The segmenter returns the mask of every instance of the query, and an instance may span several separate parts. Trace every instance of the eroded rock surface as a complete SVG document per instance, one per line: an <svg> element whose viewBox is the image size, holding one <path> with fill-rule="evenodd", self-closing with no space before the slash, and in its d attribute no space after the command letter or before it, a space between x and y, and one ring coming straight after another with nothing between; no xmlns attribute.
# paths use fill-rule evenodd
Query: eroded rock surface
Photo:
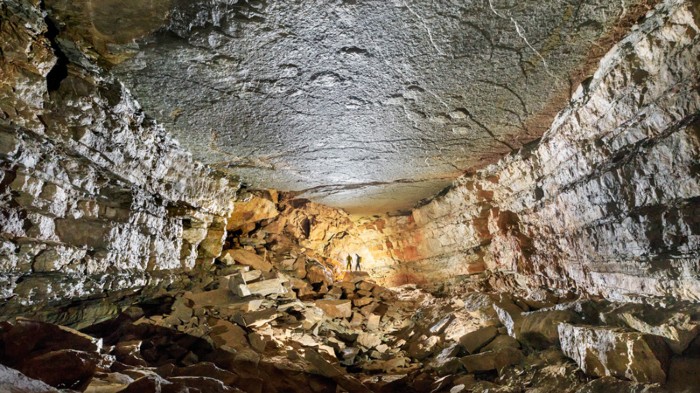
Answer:
<svg viewBox="0 0 700 393"><path fill-rule="evenodd" d="M187 285L189 272L197 266L209 266L222 249L226 219L239 184L197 162L157 123L145 115L130 93L122 84L78 52L71 52L72 60L59 48L52 25L46 23L35 2L9 0L0 3L0 43L2 52L0 94L0 305L4 319L19 313L46 314L45 318L70 323L84 323L117 315L121 301L137 293L145 299L162 285ZM87 310L58 309L80 300L89 300Z"/></svg>
<svg viewBox="0 0 700 393"><path fill-rule="evenodd" d="M700 33L697 1L666 1L604 57L595 75L578 89L569 106L561 112L543 138L487 168L459 179L449 191L403 218L395 218L386 222L387 247L399 265L394 273L397 282L409 276L435 283L451 277L489 270L515 275L501 279L505 286L556 287L595 294L617 299L638 300L649 295L700 300L700 222L697 215L700 187L696 161L700 153L699 121Z"/></svg>
<svg viewBox="0 0 700 393"><path fill-rule="evenodd" d="M163 124L201 161L240 175L255 187L304 192L306 198L360 212L383 212L406 208L446 187L454 177L541 136L572 90L595 66L595 62L648 8L651 1L521 1L512 5L505 1L454 2L396 1L296 3L281 1L176 1L138 2L51 0L45 2L52 19L79 48L114 67L115 72L132 89L146 110Z"/></svg>

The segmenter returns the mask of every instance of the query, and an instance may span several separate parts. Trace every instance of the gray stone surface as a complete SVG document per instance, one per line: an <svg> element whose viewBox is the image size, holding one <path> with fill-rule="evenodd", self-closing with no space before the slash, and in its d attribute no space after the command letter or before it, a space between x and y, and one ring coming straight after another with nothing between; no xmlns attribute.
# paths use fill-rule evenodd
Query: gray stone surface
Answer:
<svg viewBox="0 0 700 393"><path fill-rule="evenodd" d="M439 191L466 170L477 168L542 135L579 81L594 68L596 60L615 42L612 38L642 14L644 1L512 1L496 0L437 2L407 0L385 1L281 1L163 0L154 2L103 0L46 0L50 15L79 47L106 62L116 64L114 71L133 91L145 110L164 124L197 159L236 174L253 186L298 191L305 197L354 212L380 212L407 208Z"/></svg>

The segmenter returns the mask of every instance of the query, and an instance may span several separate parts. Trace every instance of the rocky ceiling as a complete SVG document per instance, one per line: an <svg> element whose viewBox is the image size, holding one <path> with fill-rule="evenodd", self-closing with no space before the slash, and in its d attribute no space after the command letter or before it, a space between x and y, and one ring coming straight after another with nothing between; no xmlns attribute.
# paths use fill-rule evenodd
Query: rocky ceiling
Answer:
<svg viewBox="0 0 700 393"><path fill-rule="evenodd" d="M640 0L452 0L430 1L402 0L269 1L251 0L45 0L49 16L60 29L59 42L69 57L84 52L111 70L132 90L147 113L164 124L197 159L235 174L254 187L298 191L300 195L332 206L365 213L406 209L448 185L458 174L482 166L542 135L578 83L595 68L597 60L645 9Z"/></svg>

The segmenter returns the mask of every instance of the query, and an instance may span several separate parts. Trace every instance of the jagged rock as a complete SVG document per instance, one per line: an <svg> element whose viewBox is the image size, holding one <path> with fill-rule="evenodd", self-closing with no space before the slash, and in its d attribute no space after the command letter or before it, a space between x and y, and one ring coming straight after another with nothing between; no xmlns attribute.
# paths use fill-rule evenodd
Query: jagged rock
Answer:
<svg viewBox="0 0 700 393"><path fill-rule="evenodd" d="M437 336L418 335L413 337L406 351L408 356L415 359L422 360L432 355L438 348L438 343L440 342L440 338Z"/></svg>
<svg viewBox="0 0 700 393"><path fill-rule="evenodd" d="M459 344L455 343L441 350L440 352L433 360L429 366L441 375L455 374L463 368L457 356L460 350Z"/></svg>
<svg viewBox="0 0 700 393"><path fill-rule="evenodd" d="M525 358L520 350L512 348L504 348L498 350L480 353L463 357L459 359L466 370L471 373L502 369L504 367L510 366L521 362Z"/></svg>
<svg viewBox="0 0 700 393"><path fill-rule="evenodd" d="M356 340L356 343L361 346L368 349L374 348L382 343L381 339L379 335L372 333L364 332L359 334Z"/></svg>
<svg viewBox="0 0 700 393"><path fill-rule="evenodd" d="M432 334L437 335L442 334L444 330L445 330L455 317L451 314L449 314L434 324L429 328L429 332Z"/></svg>
<svg viewBox="0 0 700 393"><path fill-rule="evenodd" d="M232 250L226 250L219 259L226 263L231 264L236 262L251 267L252 269L259 270L263 272L270 272L272 269L272 264L266 261L261 257L254 253L243 249L234 249Z"/></svg>
<svg viewBox="0 0 700 393"><path fill-rule="evenodd" d="M304 317L303 322L302 320L302 325L304 329L308 330L312 329L315 325L323 320L325 315L327 315L324 310L319 307L307 306L302 313Z"/></svg>
<svg viewBox="0 0 700 393"><path fill-rule="evenodd" d="M495 338L498 333L497 327L492 326L487 326L466 334L459 339L460 345L471 354L478 352L478 350L487 344L493 339Z"/></svg>
<svg viewBox="0 0 700 393"><path fill-rule="evenodd" d="M329 290L324 296L324 300L325 299L337 300L341 298L343 294L342 288L334 286L334 287Z"/></svg>
<svg viewBox="0 0 700 393"><path fill-rule="evenodd" d="M306 264L306 278L309 282L313 284L322 283L326 285L329 285L333 284L333 276L331 271L319 262L313 260L309 260Z"/></svg>
<svg viewBox="0 0 700 393"><path fill-rule="evenodd" d="M494 307L495 302L491 295L484 293L474 292L466 295L462 300L464 303L464 309L472 316L485 322L489 322L493 320L497 320L498 316Z"/></svg>
<svg viewBox="0 0 700 393"><path fill-rule="evenodd" d="M255 223L263 220L277 217L279 213L274 202L270 200L254 195L248 200L240 201L236 203L235 208L228 218L226 230L230 231L234 231L250 223Z"/></svg>
<svg viewBox="0 0 700 393"><path fill-rule="evenodd" d="M637 332L630 332L618 328L606 327L578 326L565 323L561 323L558 328L562 351L569 357L573 359L585 373L595 376L612 376L644 383L664 383L666 379L670 352L662 338Z"/></svg>
<svg viewBox="0 0 700 393"><path fill-rule="evenodd" d="M350 300L317 300L315 303L316 307L320 308L325 314L331 318L350 318L352 315L352 304Z"/></svg>
<svg viewBox="0 0 700 393"><path fill-rule="evenodd" d="M373 298L369 297L359 297L361 298L356 298L352 300L353 305L356 307L363 307L373 302L374 300Z"/></svg>
<svg viewBox="0 0 700 393"><path fill-rule="evenodd" d="M363 324L364 320L364 318L361 313L357 312L353 312L353 315L351 320L350 321L350 326L355 328L359 327Z"/></svg>
<svg viewBox="0 0 700 393"><path fill-rule="evenodd" d="M370 314L367 318L367 320L366 327L368 331L375 331L379 329L381 318L381 316L376 314Z"/></svg>
<svg viewBox="0 0 700 393"><path fill-rule="evenodd" d="M508 298L503 298L493 304L493 309L495 310L499 320L506 328L509 335L517 338L517 333L519 329L522 318L522 314L523 310L516 305Z"/></svg>

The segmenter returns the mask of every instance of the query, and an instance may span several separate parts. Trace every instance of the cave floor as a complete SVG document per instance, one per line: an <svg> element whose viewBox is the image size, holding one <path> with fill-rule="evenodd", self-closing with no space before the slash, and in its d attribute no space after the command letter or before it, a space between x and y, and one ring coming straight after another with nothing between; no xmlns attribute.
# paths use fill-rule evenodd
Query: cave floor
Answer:
<svg viewBox="0 0 700 393"><path fill-rule="evenodd" d="M700 310L696 304L619 304L602 300L561 297L540 289L526 294L499 292L490 287L495 278L482 275L470 277L446 290L429 293L411 284L393 288L383 288L362 272L344 273L338 281L315 283L312 274L298 280L273 268L265 272L241 264L221 265L191 290L168 293L153 302L128 308L116 318L78 330L20 318L0 325L3 371L0 386L15 392L74 391L101 392L536 392L695 392L700 384L696 371L700 353L697 322ZM661 350L656 340L666 341L671 352ZM581 368L576 362L577 356L583 356Z"/></svg>

